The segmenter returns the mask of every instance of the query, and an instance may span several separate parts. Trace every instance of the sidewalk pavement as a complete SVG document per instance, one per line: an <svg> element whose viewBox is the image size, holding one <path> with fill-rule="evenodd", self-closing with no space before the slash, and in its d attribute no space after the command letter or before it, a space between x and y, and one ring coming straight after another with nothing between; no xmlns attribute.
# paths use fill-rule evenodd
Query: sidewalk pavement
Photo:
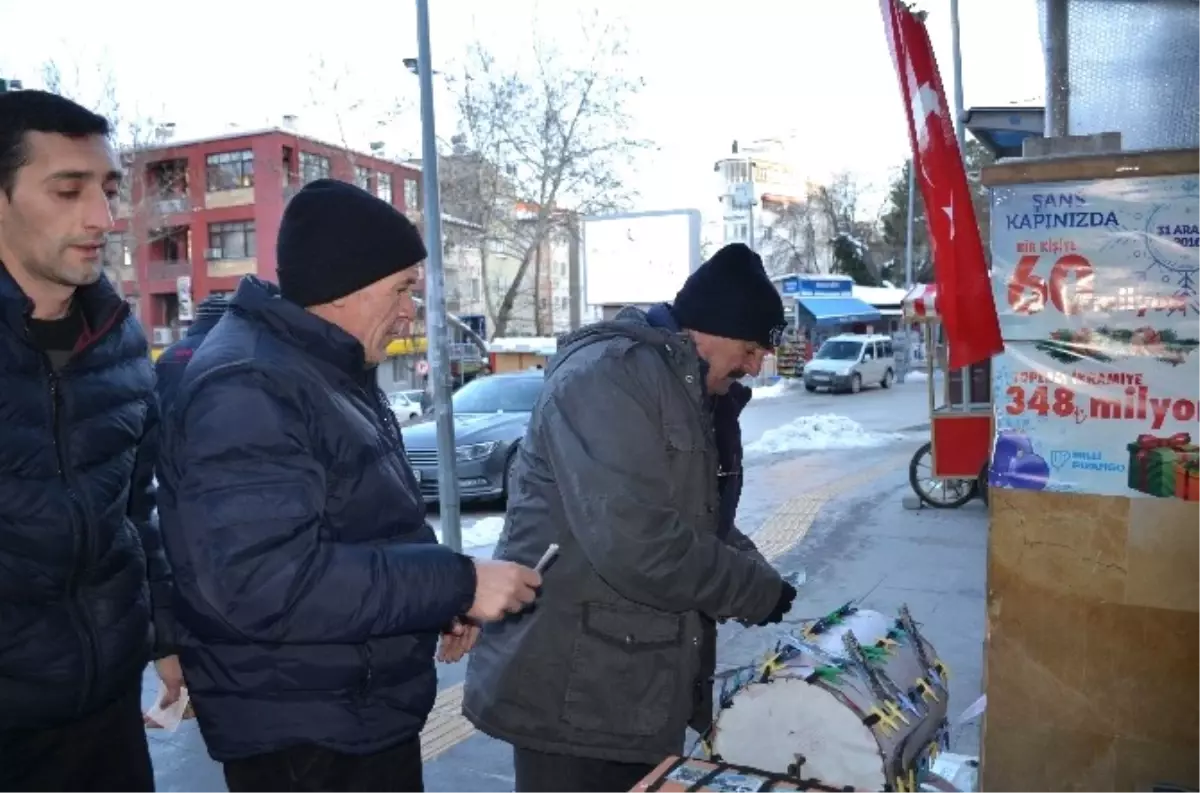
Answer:
<svg viewBox="0 0 1200 793"><path fill-rule="evenodd" d="M800 494L777 505L754 536L761 550L783 573L802 568L808 573L793 611L794 621L822 616L848 601L861 599L860 606L894 614L905 603L952 674L949 716L954 720L981 693L985 608L987 513L981 502L974 501L957 510L904 510L899 500L908 491L907 464L917 444L905 443L876 458L873 465L846 476L843 466L829 465L831 453L788 460L747 475L747 489L757 475L756 488L775 487ZM478 733L471 732L449 747L427 743L425 779L428 791L512 791L511 747ZM719 671L759 660L774 644L779 631L728 624L721 627L718 652ZM955 732L951 746L957 753L978 754L978 727L974 722Z"/></svg>

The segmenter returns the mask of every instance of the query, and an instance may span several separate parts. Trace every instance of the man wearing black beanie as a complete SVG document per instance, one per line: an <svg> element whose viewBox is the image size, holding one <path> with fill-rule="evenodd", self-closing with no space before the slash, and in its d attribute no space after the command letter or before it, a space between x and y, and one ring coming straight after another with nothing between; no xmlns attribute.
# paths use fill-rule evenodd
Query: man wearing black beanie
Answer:
<svg viewBox="0 0 1200 793"><path fill-rule="evenodd" d="M414 316L412 289L426 251L416 227L391 205L352 185L327 179L309 183L287 204L277 245L279 287L251 277L242 281L225 315L190 358L164 426L159 468L161 520L169 557L176 567L179 658L209 754L223 763L229 790L422 790L420 734L436 695L435 648L442 633L441 659L455 661L474 643L478 623L501 619L531 603L541 577L518 563L473 560L438 544L406 456L397 423L377 385L375 367Z"/></svg>
<svg viewBox="0 0 1200 793"><path fill-rule="evenodd" d="M562 340L518 454L505 529L497 547L503 559L530 564L553 542L561 547L556 561L547 570L537 608L485 628L469 661L463 712L483 732L513 745L517 791L629 791L667 755L681 754L688 725L703 733L711 721L716 619L736 619L755 626L781 622L797 594L734 525L742 474L739 417L751 394L737 379L759 372L763 358L779 341L785 322L781 299L756 254L744 245L729 245L695 271L673 301L645 312L627 307L612 321L588 326Z"/></svg>

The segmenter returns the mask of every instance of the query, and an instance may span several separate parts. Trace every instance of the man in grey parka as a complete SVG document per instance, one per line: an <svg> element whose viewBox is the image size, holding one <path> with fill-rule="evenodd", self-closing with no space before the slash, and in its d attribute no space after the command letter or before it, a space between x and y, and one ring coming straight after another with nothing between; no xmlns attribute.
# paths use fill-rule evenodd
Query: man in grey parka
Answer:
<svg viewBox="0 0 1200 793"><path fill-rule="evenodd" d="M593 324L563 339L547 370L546 383L518 452L505 526L495 557L533 565L552 542L562 550L545 572L538 602L522 614L484 628L468 667L463 712L480 731L513 745L517 791L625 791L669 754L682 752L687 726L703 730L710 723L716 620L731 619L761 625L780 621L797 594L732 524L741 488L741 443L738 415L751 394L736 380L759 371L764 355L777 343L785 322L781 298L765 273L760 257L743 244L723 247L689 278L673 302L648 311L626 308L613 321Z"/></svg>

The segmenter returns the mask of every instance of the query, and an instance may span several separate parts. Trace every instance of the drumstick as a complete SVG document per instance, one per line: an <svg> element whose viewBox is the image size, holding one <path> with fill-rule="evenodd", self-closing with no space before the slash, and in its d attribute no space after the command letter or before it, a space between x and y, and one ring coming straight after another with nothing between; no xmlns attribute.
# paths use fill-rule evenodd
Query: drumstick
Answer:
<svg viewBox="0 0 1200 793"><path fill-rule="evenodd" d="M557 544L551 543L533 569L540 575L543 574L545 570L557 555L560 547Z"/></svg>

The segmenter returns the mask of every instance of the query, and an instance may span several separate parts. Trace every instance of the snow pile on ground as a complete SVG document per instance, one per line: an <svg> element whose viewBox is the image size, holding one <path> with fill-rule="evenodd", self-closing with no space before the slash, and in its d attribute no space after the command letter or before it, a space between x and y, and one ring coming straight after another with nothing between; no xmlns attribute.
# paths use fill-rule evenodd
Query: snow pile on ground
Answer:
<svg viewBox="0 0 1200 793"><path fill-rule="evenodd" d="M788 381L784 378L780 378L775 382L769 385L757 386L752 389L753 399L757 400L773 398L781 396L785 394L790 390Z"/></svg>
<svg viewBox="0 0 1200 793"><path fill-rule="evenodd" d="M928 382L928 374L926 370L919 370L916 369L908 371L905 375L905 382Z"/></svg>
<svg viewBox="0 0 1200 793"><path fill-rule="evenodd" d="M484 548L494 546L498 541L504 526L504 516L485 516L469 524L464 523L462 530L462 546L464 550L475 548ZM443 541L442 532L440 528L435 530L439 542Z"/></svg>
<svg viewBox="0 0 1200 793"><path fill-rule="evenodd" d="M879 447L904 438L900 434L868 431L855 421L844 416L829 414L802 416L784 425L764 432L761 438L747 445L744 451L748 454L761 455L800 451L865 448Z"/></svg>

